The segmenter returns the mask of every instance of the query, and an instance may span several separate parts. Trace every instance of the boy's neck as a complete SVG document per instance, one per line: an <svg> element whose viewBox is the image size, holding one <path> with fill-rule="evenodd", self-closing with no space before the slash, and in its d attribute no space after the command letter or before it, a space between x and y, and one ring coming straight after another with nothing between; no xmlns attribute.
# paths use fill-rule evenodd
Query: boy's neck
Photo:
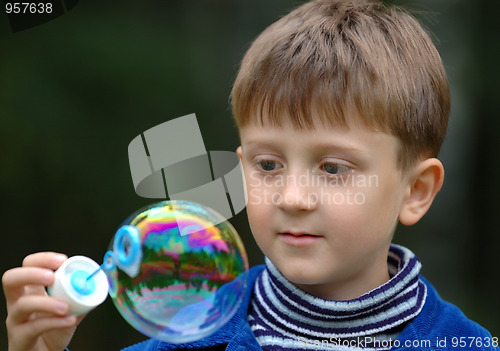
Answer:
<svg viewBox="0 0 500 351"><path fill-rule="evenodd" d="M349 282L343 282L341 286L340 284L337 286L332 284L326 285L310 285L296 284L299 288L312 295L326 300L341 301L353 300L381 286L390 280L390 279L387 269L383 273L376 277L372 276L364 278L365 282L361 285L355 284L361 280L357 279L353 284L349 284Z"/></svg>
<svg viewBox="0 0 500 351"><path fill-rule="evenodd" d="M306 284L294 284L299 288L312 295L327 300L342 301L353 300L381 286L390 280L390 276L387 263L387 257L389 250L388 246L386 250L385 248L386 255L380 255L378 262L372 262L372 267L369 271L363 270L356 275L351 272L345 276L349 276L349 280L341 280L337 283L321 284L310 285ZM356 270L354 266L352 270Z"/></svg>

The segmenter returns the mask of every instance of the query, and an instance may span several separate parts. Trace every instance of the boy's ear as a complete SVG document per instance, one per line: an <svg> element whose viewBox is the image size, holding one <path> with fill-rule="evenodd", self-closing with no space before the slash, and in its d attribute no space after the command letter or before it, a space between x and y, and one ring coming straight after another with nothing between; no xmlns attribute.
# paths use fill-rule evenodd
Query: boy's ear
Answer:
<svg viewBox="0 0 500 351"><path fill-rule="evenodd" d="M444 168L441 162L435 158L430 158L421 162L413 168L409 175L409 181L406 196L399 214L399 219L402 224L407 225L412 225L418 222L425 214L428 210L437 194L441 188L444 180Z"/></svg>
<svg viewBox="0 0 500 351"><path fill-rule="evenodd" d="M240 161L241 161L242 157L242 150L241 146L239 146L236 151L236 152L238 156Z"/></svg>

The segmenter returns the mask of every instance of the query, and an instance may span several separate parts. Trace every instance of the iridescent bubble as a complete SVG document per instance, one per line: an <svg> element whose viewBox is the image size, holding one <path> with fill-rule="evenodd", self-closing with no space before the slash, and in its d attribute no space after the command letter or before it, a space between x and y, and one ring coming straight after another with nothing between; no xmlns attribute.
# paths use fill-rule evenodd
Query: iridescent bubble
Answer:
<svg viewBox="0 0 500 351"><path fill-rule="evenodd" d="M137 330L148 336L172 343L188 342L202 338L215 332L232 317L240 305L246 286L248 263L246 253L240 237L232 225L219 214L204 206L189 201L164 201L140 210L127 219L118 230L111 245L112 250L106 254L103 265L108 278L110 295L122 316Z"/></svg>

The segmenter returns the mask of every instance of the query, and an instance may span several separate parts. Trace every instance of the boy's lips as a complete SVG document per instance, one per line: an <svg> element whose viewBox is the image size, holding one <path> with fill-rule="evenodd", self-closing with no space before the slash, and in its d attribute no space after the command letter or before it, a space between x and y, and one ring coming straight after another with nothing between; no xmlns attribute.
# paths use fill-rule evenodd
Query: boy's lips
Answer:
<svg viewBox="0 0 500 351"><path fill-rule="evenodd" d="M323 237L320 235L312 234L307 232L289 231L278 232L278 236L286 243L292 246L305 246L310 245L316 242Z"/></svg>

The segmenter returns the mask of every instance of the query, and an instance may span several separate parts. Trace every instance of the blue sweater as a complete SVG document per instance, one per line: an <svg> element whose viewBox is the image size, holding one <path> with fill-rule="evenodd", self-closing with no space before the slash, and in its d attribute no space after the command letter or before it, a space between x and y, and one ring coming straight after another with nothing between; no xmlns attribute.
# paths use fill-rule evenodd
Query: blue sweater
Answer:
<svg viewBox="0 0 500 351"><path fill-rule="evenodd" d="M410 321L393 343L393 350L423 351L434 350L438 351L449 350L500 350L498 346L498 338L492 338L489 332L476 323L470 320L455 306L442 300L432 285L421 277L427 288L427 296L424 307L418 315ZM153 351L176 350L222 350L245 351L262 350L258 344L247 320L248 311L252 295L253 288L257 278L264 268L263 264L250 269L247 289L243 302L234 317L216 333L201 340L184 344L170 344L153 339L126 348L122 351Z"/></svg>

